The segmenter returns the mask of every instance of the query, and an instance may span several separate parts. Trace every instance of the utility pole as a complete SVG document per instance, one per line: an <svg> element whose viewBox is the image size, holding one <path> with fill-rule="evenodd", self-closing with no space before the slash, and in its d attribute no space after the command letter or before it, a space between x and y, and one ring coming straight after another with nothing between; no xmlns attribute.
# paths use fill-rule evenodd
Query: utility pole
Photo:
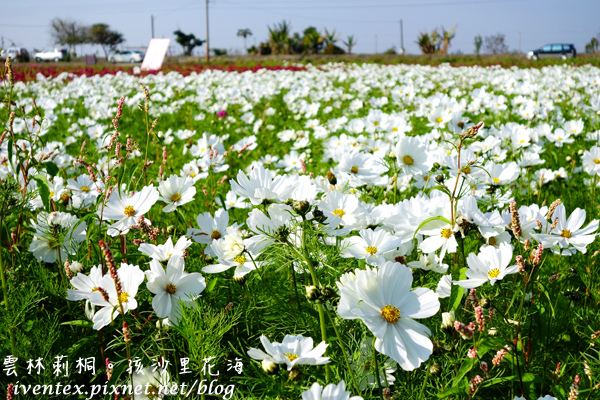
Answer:
<svg viewBox="0 0 600 400"><path fill-rule="evenodd" d="M400 45L399 54L404 54L403 37L403 22L401 18L399 22L400 24Z"/></svg>
<svg viewBox="0 0 600 400"><path fill-rule="evenodd" d="M206 25L206 59L207 63L210 59L209 52L209 25L208 6L208 0L205 0L205 5Z"/></svg>
<svg viewBox="0 0 600 400"><path fill-rule="evenodd" d="M151 17L151 38L154 38L155 37L154 32L154 19L152 14Z"/></svg>

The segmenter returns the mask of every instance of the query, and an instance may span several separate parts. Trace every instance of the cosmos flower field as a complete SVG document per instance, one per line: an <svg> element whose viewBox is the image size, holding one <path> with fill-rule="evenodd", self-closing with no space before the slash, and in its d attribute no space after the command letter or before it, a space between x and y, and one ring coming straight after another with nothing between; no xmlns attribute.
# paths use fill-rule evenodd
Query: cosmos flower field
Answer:
<svg viewBox="0 0 600 400"><path fill-rule="evenodd" d="M598 232L600 207L600 68L589 66L554 65L536 69L332 63L315 67L256 68L243 71L207 70L139 75L122 71L91 76L66 72L20 82L8 62L3 70L0 151L0 266L3 295L0 306L0 393L8 398L147 399L502 399L515 400L600 398ZM58 395L57 385L79 386L80 392ZM57 390L33 395L36 384Z"/></svg>

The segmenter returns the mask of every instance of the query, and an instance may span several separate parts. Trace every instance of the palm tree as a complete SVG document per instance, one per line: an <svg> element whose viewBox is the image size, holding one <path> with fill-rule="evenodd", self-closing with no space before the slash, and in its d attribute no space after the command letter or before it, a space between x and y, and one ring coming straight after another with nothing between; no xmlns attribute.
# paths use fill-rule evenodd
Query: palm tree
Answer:
<svg viewBox="0 0 600 400"><path fill-rule="evenodd" d="M290 53L290 36L291 26L289 22L283 20L282 22L272 27L268 27L269 33L270 38L269 39L273 54Z"/></svg>
<svg viewBox="0 0 600 400"><path fill-rule="evenodd" d="M239 29L237 33L238 38L239 37L243 37L244 41L244 46L245 52L247 52L246 39L247 37L252 35L252 33L250 29L246 28L244 29Z"/></svg>
<svg viewBox="0 0 600 400"><path fill-rule="evenodd" d="M343 43L348 49L348 54L350 54L352 53L352 49L356 44L356 42L353 35L349 35L346 42L345 40Z"/></svg>
<svg viewBox="0 0 600 400"><path fill-rule="evenodd" d="M326 46L331 45L335 45L336 42L340 40L339 39L335 30L335 29L331 32L329 32L325 27L324 41L325 39Z"/></svg>
<svg viewBox="0 0 600 400"><path fill-rule="evenodd" d="M450 41L455 37L455 33L457 26L458 25L455 25L448 31L445 30L443 26L442 25L441 31L442 29L442 35L443 44L441 50L440 48L440 53L447 55L448 48L450 44Z"/></svg>

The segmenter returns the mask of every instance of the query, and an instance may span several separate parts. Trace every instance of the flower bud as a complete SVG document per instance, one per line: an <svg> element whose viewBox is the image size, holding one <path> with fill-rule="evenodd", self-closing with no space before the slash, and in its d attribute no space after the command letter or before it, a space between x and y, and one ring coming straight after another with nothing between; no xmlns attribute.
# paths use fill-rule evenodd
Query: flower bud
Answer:
<svg viewBox="0 0 600 400"><path fill-rule="evenodd" d="M314 285L310 285L305 287L306 291L306 296L310 301L314 301L318 299L320 294L320 293L319 289L315 286Z"/></svg>
<svg viewBox="0 0 600 400"><path fill-rule="evenodd" d="M233 279L237 284L242 285L244 284L246 280L246 276L236 277L234 275Z"/></svg>
<svg viewBox="0 0 600 400"><path fill-rule="evenodd" d="M84 266L80 262L76 261L74 261L69 265L69 269L71 270L71 273L76 274L82 271Z"/></svg>
<svg viewBox="0 0 600 400"><path fill-rule="evenodd" d="M262 364L262 368L267 374L272 375L277 373L279 369L279 366L273 362L268 360L264 359L261 364Z"/></svg>
<svg viewBox="0 0 600 400"><path fill-rule="evenodd" d="M432 364L429 368L429 373L432 375L439 375L437 374L441 373L442 369L440 365L436 363L437 364Z"/></svg>
<svg viewBox="0 0 600 400"><path fill-rule="evenodd" d="M443 183L445 180L445 178L443 174L440 174L436 176L435 179L438 183L443 184Z"/></svg>
<svg viewBox="0 0 600 400"><path fill-rule="evenodd" d="M310 203L307 201L294 201L293 206L294 210L300 214L305 215L308 211L310 207Z"/></svg>
<svg viewBox="0 0 600 400"><path fill-rule="evenodd" d="M442 320L441 329L445 330L450 331L454 330L454 323L456 319L455 316L455 312L453 311L448 311L450 312L446 312L442 313Z"/></svg>
<svg viewBox="0 0 600 400"><path fill-rule="evenodd" d="M301 371L300 371L296 369L292 369L289 373L289 380L294 381L296 381L300 379L301 375Z"/></svg>
<svg viewBox="0 0 600 400"><path fill-rule="evenodd" d="M337 183L337 179L335 175L331 172L327 172L327 176L326 174L328 180L331 185L336 185Z"/></svg>
<svg viewBox="0 0 600 400"><path fill-rule="evenodd" d="M331 288L327 287L323 287L320 294L321 296L322 297L327 300L328 299L335 296L335 291Z"/></svg>

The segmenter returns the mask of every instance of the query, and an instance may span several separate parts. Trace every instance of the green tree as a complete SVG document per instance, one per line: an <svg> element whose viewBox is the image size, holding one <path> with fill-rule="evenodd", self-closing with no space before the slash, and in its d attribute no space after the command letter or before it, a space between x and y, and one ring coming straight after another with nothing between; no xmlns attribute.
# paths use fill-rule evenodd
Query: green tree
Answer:
<svg viewBox="0 0 600 400"><path fill-rule="evenodd" d="M291 24L284 20L282 22L272 27L268 27L269 33L269 40L273 55L274 54L290 54L290 40Z"/></svg>
<svg viewBox="0 0 600 400"><path fill-rule="evenodd" d="M244 41L244 47L246 53L247 51L246 40L248 36L252 36L252 33L250 29L246 28L247 29L239 29L237 33L238 38L239 37L243 37Z"/></svg>
<svg viewBox="0 0 600 400"><path fill-rule="evenodd" d="M83 44L89 41L89 28L86 26L76 21L68 19L54 18L50 23L50 32L53 39L54 43L69 47L69 53L74 54L75 45Z"/></svg>
<svg viewBox="0 0 600 400"><path fill-rule="evenodd" d="M477 35L474 39L475 51L475 55L479 56L480 55L480 51L483 43L483 39L481 35Z"/></svg>
<svg viewBox="0 0 600 400"><path fill-rule="evenodd" d="M305 49L313 54L317 54L323 49L324 45L324 40L323 36L319 33L315 27L310 26L304 30L303 35L303 40L305 47Z"/></svg>
<svg viewBox="0 0 600 400"><path fill-rule="evenodd" d="M185 34L179 29L173 32L176 37L176 42L182 46L185 56L190 56L194 48L202 45L206 41L196 38L194 34Z"/></svg>
<svg viewBox="0 0 600 400"><path fill-rule="evenodd" d="M356 44L356 42L353 35L349 35L351 36L348 36L347 40L342 43L347 47L348 51L348 54L352 54L352 49Z"/></svg>
<svg viewBox="0 0 600 400"><path fill-rule="evenodd" d="M106 57L108 58L108 50L113 51L115 50L116 46L124 42L125 41L122 34L119 32L111 30L107 24L100 23L92 25L89 31L89 42L91 43L100 45L102 48Z"/></svg>

